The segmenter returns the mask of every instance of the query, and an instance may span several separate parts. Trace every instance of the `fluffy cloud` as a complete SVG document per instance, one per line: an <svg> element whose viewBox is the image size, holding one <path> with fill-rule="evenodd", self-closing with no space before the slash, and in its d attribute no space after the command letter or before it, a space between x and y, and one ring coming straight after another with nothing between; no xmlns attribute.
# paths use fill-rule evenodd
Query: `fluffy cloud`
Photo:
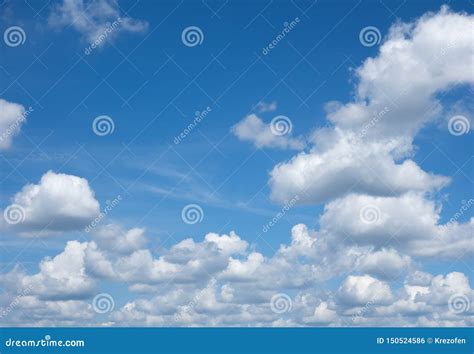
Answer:
<svg viewBox="0 0 474 354"><path fill-rule="evenodd" d="M391 27L387 38L381 46L377 57L368 59L355 71L359 81L354 102L338 107L330 112L328 118L340 128L358 131L371 124L376 113L389 109L387 114L376 122L367 132L369 137L378 139L382 136L412 136L426 123L436 118L442 110L441 103L435 98L435 94L451 88L455 85L474 84L474 73L470 68L474 55L470 33L473 25L473 16L451 12L446 6L437 13L429 13L412 23L399 23Z"/></svg>
<svg viewBox="0 0 474 354"><path fill-rule="evenodd" d="M40 300L73 300L82 299L92 295L96 283L94 279L88 276L86 272L85 254L89 244L76 241L69 241L66 246L63 252L57 255L53 258L46 257L39 263L39 272L32 275L26 275L17 268L6 275L4 275L2 280L14 286L18 289L28 289L28 295L34 295Z"/></svg>
<svg viewBox="0 0 474 354"><path fill-rule="evenodd" d="M397 279L401 274L406 273L407 269L409 269L412 264L412 260L409 256L403 255L392 249L381 249L381 250L370 253L361 259L360 269L364 272L375 276L382 279Z"/></svg>
<svg viewBox="0 0 474 354"><path fill-rule="evenodd" d="M104 318L108 325L152 326L295 326L316 325L339 326L470 326L474 324L472 304L474 296L468 277L464 273L431 274L424 271L419 262L428 257L461 259L473 254L472 232L474 221L440 224L441 206L428 198L429 193L445 186L450 179L426 172L412 160L414 135L427 123L437 118L443 110L435 95L455 85L472 82L472 73L468 70L472 57L469 35L473 17L442 9L439 13L426 15L415 23L394 25L376 58L369 59L356 71L359 80L354 101L347 104L330 103L326 109L333 128L317 130L312 136L313 148L274 168L270 181L273 199L282 201L297 194L305 204L327 202L315 231L300 223L292 228L290 242L281 245L275 253L265 255L252 247L234 232L224 235L209 232L200 242L189 237L159 252L149 248L142 228L126 230L117 225L106 225L93 231L90 241L68 241L63 252L52 258L47 257L40 262L38 271L30 274L17 267L0 276L0 283L5 291L0 297L3 313L11 307L17 316L1 316L2 323L24 325L101 325ZM28 185L12 199L26 211L22 227L31 229L46 225L49 231L73 229L98 212L98 204L86 181L78 177L48 172L38 185ZM253 114L234 126L233 131L240 139L250 141L260 147L299 148L299 139L269 135L272 129ZM90 302L104 280L122 288L129 287L117 296L116 311L96 317L91 310ZM283 314L275 310L274 298L284 299L289 310ZM69 7L79 2L66 1Z"/></svg>
<svg viewBox="0 0 474 354"><path fill-rule="evenodd" d="M11 145L13 137L19 133L22 126L26 120L28 111L29 113L32 109L31 107L27 112L25 109L22 105L10 102L0 98L0 150L4 150L8 149Z"/></svg>
<svg viewBox="0 0 474 354"><path fill-rule="evenodd" d="M324 236L301 225L293 227L291 244L282 246L270 258L250 249L234 232L227 235L207 234L200 243L187 238L157 255L149 249L133 250L127 247L127 253L118 253L106 243L104 250L93 241L82 242L68 241L63 252L52 258L47 257L41 261L37 274L28 275L18 267L0 276L0 282L5 291L0 297L0 303L3 309L0 320L11 325L84 325L85 321L90 324L101 325L101 319L91 309L92 298L99 292L100 282L105 278L110 282L129 285L129 292L120 294L126 301L114 311L106 315L108 325L153 326L179 326L196 325L217 326L254 325L279 326L324 325L333 326L356 325L404 325L417 323L427 325L467 325L472 322L466 311L454 312L449 309L454 295L471 302L474 293L466 276L457 272L436 276L417 270L405 270L406 279L401 288L391 289L400 282L389 283L390 277L385 281L375 275L361 274L349 274L333 292L320 290L326 281L312 275L320 268L335 268L331 258L327 265L319 252L324 246ZM386 274L406 268L410 260L389 249L365 253L356 253L356 261L343 268L338 266L333 276L356 272L364 272ZM291 311L281 314L272 310L272 299L280 293L286 294Z"/></svg>
<svg viewBox="0 0 474 354"><path fill-rule="evenodd" d="M232 131L240 140L252 142L258 148L268 147L286 149L302 149L304 146L304 141L300 138L292 138L289 134L280 135L275 133L272 129L271 124L265 124L256 114L250 114L244 118L238 123L232 127Z"/></svg>
<svg viewBox="0 0 474 354"><path fill-rule="evenodd" d="M86 179L71 175L49 171L41 177L39 184L27 184L12 198L10 206L6 208L3 225L16 231L35 235L74 230L82 228L95 217L99 214L99 205ZM19 213L20 218L12 223L7 213L14 210Z"/></svg>
<svg viewBox="0 0 474 354"><path fill-rule="evenodd" d="M359 276L351 276L353 275L347 277L341 286L338 291L338 297L340 298L341 302L350 305L364 305L368 303L383 304L389 304L392 300L392 293L389 284L367 275Z"/></svg>
<svg viewBox="0 0 474 354"><path fill-rule="evenodd" d="M449 223L445 225L439 225L440 209L433 201L426 200L422 195L415 193L409 193L396 197L376 197L352 194L346 197L333 201L325 206L325 210L320 220L321 232L336 243L342 241L347 244L366 245L374 245L379 248L384 247L396 247L402 252L417 256L432 256L451 258L458 258L470 255L474 252L474 247L472 243L473 219L465 223Z"/></svg>
<svg viewBox="0 0 474 354"><path fill-rule="evenodd" d="M117 32L124 31L133 33L145 31L149 25L145 21L137 20L127 16L122 16L117 0L63 0L62 3L54 7L49 17L48 22L51 27L61 29L70 26L83 35L87 42L92 43L98 41L101 45L104 38L117 35ZM118 23L116 28L111 27L111 23Z"/></svg>
<svg viewBox="0 0 474 354"><path fill-rule="evenodd" d="M96 230L93 231L93 237L94 239L102 249L108 250L112 252L116 252L128 254L143 248L146 244L145 231L143 228L134 228L129 230L125 230L120 226L116 224L109 224L100 227Z"/></svg>
<svg viewBox="0 0 474 354"><path fill-rule="evenodd" d="M346 104L331 101L327 106L327 119L333 124L333 128L317 130L312 139L316 144L309 153L300 153L288 162L278 164L271 172L270 181L273 199L281 202L296 194L303 195L302 203L321 203L351 192L382 196L403 194L408 191L426 191L443 187L448 182L447 178L426 173L413 161L409 159L413 151L413 138L422 127L440 117L443 111L442 103L436 98L438 93L447 91L456 86L474 83L474 72L470 69L474 56L470 34L473 24L473 16L453 13L444 6L438 13L425 15L413 23L400 23L393 26L375 58L369 58L355 71L358 81L354 100Z"/></svg>
<svg viewBox="0 0 474 354"><path fill-rule="evenodd" d="M404 154L408 152L399 150L403 144L399 138L388 141L377 141L363 142L352 134L337 129L333 132L322 131L317 135L319 144L308 153L303 152L295 156L289 162L277 164L271 172L270 184L272 191L272 198L277 201L282 202L292 198L296 195L300 196L299 202L307 204L324 202L351 193L363 193L382 196L397 195L413 190L418 191L427 191L441 188L449 182L449 178L435 175L424 172L414 161L407 159L397 163L394 159L394 154Z"/></svg>

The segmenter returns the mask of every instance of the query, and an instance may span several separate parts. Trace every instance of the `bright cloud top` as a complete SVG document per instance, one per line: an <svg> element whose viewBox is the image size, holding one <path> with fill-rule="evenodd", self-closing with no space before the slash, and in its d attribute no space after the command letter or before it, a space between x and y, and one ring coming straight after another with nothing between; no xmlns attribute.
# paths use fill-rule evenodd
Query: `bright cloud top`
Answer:
<svg viewBox="0 0 474 354"><path fill-rule="evenodd" d="M415 135L424 125L440 117L444 110L436 94L460 85L474 83L474 73L471 69L474 56L472 41L473 16L453 13L444 6L439 13L425 15L415 22L398 24L393 26L377 57L368 59L356 71L358 83L354 102L343 104L332 102L327 107L329 121L334 124L334 128L317 130L313 137L315 145L309 153L303 151L288 162L278 164L271 172L272 197L278 201L287 200L300 193L305 196L302 203L321 203L351 192L383 196L400 194L412 190L427 191L442 187L448 182L447 178L426 173L413 161L407 158L413 154L412 142Z"/></svg>
<svg viewBox="0 0 474 354"><path fill-rule="evenodd" d="M95 197L94 193L90 188L87 180L76 176L48 171L41 178L38 184L30 184L26 185L12 198L11 203L5 210L17 209L20 214L21 218L20 222L12 222L6 217L4 221L4 226L17 229L23 233L32 235L45 234L55 232L77 230L83 227L99 214L99 204Z"/></svg>

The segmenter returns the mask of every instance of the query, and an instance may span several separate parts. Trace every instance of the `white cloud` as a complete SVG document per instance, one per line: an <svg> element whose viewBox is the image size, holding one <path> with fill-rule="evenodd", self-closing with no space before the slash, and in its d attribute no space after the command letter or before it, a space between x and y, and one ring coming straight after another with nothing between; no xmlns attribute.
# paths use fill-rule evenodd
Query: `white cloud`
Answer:
<svg viewBox="0 0 474 354"><path fill-rule="evenodd" d="M312 316L308 316L303 318L304 323L311 325L320 325L329 324L337 321L338 315L337 317L337 312L328 308L328 302L322 301L315 309Z"/></svg>
<svg viewBox="0 0 474 354"><path fill-rule="evenodd" d="M29 184L24 186L11 200L12 204L20 207L20 213L24 215L24 220L18 224L8 225L7 221L3 220L4 226L7 226L14 230L28 234L46 234L58 231L67 231L79 229L83 227L95 217L99 214L99 204L95 198L94 193L90 188L87 180L76 176L49 171L42 176L39 184Z"/></svg>
<svg viewBox="0 0 474 354"><path fill-rule="evenodd" d="M22 279L23 288L31 288L33 293L40 299L47 300L63 300L80 299L92 295L96 284L95 280L87 275L85 259L86 251L89 246L88 242L82 243L75 241L69 241L66 246L63 252L51 259L47 257L40 262L39 267L39 272L31 276L24 276Z"/></svg>
<svg viewBox="0 0 474 354"><path fill-rule="evenodd" d="M324 212L320 219L321 230L332 242L338 243L342 240L347 244L351 244L380 247L393 247L404 253L416 256L456 258L471 255L474 251L474 246L472 242L473 219L465 223L451 223L444 225L439 224L441 209L432 201L426 200L422 195L415 193L408 193L397 197L377 197L352 194L327 204Z"/></svg>
<svg viewBox="0 0 474 354"><path fill-rule="evenodd" d="M327 119L333 124L333 128L317 130L313 137L316 144L309 153L300 153L288 162L278 164L271 173L270 183L273 198L280 202L289 196L300 194L302 203L321 203L351 192L383 196L400 194L411 190L426 191L443 187L448 182L447 178L426 173L414 161L407 159L413 152L412 142L417 132L428 123L440 118L443 111L442 103L436 98L439 93L447 91L457 86L474 83L474 72L471 68L474 57L471 34L473 23L473 16L451 12L444 6L438 13L425 15L413 23L399 23L394 25L376 57L367 59L355 72L358 80L353 101L346 104L331 101L327 106Z"/></svg>
<svg viewBox="0 0 474 354"><path fill-rule="evenodd" d="M349 306L355 306L364 305L369 303L378 304L387 304L392 302L392 293L389 284L367 275L359 276L354 276L352 275L347 277L341 286L338 291L338 296L341 301Z"/></svg>
<svg viewBox="0 0 474 354"><path fill-rule="evenodd" d="M473 24L473 16L452 12L445 6L437 13L429 13L412 23L398 23L390 28L388 37L381 46L377 57L368 59L356 71L358 81L355 100L331 112L328 118L340 128L358 131L371 122L375 113L383 111L385 107L389 107L389 112L368 130L368 135L376 139L382 136L412 136L426 123L436 118L442 109L441 103L435 98L435 94L451 88L456 85L474 84L474 73L470 68L474 55L471 32Z"/></svg>
<svg viewBox="0 0 474 354"><path fill-rule="evenodd" d="M27 115L25 108L22 105L10 102L0 98L0 150L5 150L10 148L12 141L13 137L19 133L21 129L21 126L25 123Z"/></svg>
<svg viewBox="0 0 474 354"><path fill-rule="evenodd" d="M396 250L390 249L383 249L368 254L361 259L360 269L364 272L382 279L396 279L406 272L412 264L411 258L405 255L399 254Z"/></svg>
<svg viewBox="0 0 474 354"><path fill-rule="evenodd" d="M229 235L219 235L215 233L208 233L205 237L205 241L207 242L216 244L219 251L225 254L235 254L242 253L248 247L248 243L240 238L236 233L232 231Z"/></svg>
<svg viewBox="0 0 474 354"><path fill-rule="evenodd" d="M114 224L109 224L100 227L93 231L93 237L101 248L112 252L125 253L131 253L144 247L147 242L145 235L145 229L139 228L135 228L128 230L124 230L120 225Z"/></svg>
<svg viewBox="0 0 474 354"><path fill-rule="evenodd" d="M148 26L147 22L131 18L127 16L123 16L117 0L63 0L62 3L54 7L47 21L51 27L61 29L70 26L83 35L86 41L92 43L99 40L99 45L103 43L103 39L112 36L116 36L117 32L124 31L133 33L145 31ZM110 27L115 20L118 24L116 28Z"/></svg>
<svg viewBox="0 0 474 354"><path fill-rule="evenodd" d="M282 244L274 254L264 254L254 249L234 232L224 235L209 233L201 240L185 239L159 252L148 248L143 228L126 230L117 225L107 225L97 229L88 242L68 241L63 252L52 258L47 257L40 262L38 272L31 275L16 268L0 276L0 283L5 290L0 296L0 304L5 310L19 293L19 288L33 289L18 302L15 319L2 322L24 325L51 325L100 324L103 318L94 317L88 304L103 280L129 289L119 294L127 302L106 316L107 325L154 326L196 325L207 326L289 326L312 325L342 326L349 325L376 326L469 326L474 324L472 305L474 293L465 274L458 272L434 275L422 271L419 261L427 257L456 259L470 256L474 250L472 239L473 218L464 224L456 221L440 226L441 206L428 199L429 193L445 186L450 179L425 172L412 160L414 135L427 123L436 119L443 110L435 95L457 84L472 82L472 72L467 69L472 57L469 29L472 25L472 17L451 13L444 8L437 15L430 14L411 24L399 24L393 27L378 56L368 60L356 71L359 79L354 101L345 105L334 103L328 105L328 118L335 127L316 131L312 138L315 145L308 153L300 153L289 162L277 165L272 172L271 186L274 199L283 200L298 194L305 203L328 202L319 220L319 228L313 231L301 223L292 227L290 244ZM47 226L48 231L71 230L97 214L99 206L86 180L77 177L47 172L38 185L28 185L12 199L25 210L24 230ZM258 147L301 148L301 140L285 136L268 135L270 129L257 115L250 115L235 126L232 131L241 139L251 141ZM271 299L278 293L285 293L292 301L292 310L284 314L272 312ZM114 13L115 2L97 1L89 10L100 7L106 17ZM455 313L450 307L453 296L459 296L472 307ZM82 2L66 1L70 14L81 8Z"/></svg>
<svg viewBox="0 0 474 354"><path fill-rule="evenodd" d="M195 242L191 239L182 240L158 257L150 249L139 249L130 254L121 254L109 249L102 249L94 242L68 241L63 252L52 258L46 257L40 262L37 274L29 275L17 268L0 276L0 283L5 291L0 297L0 306L5 309L14 302L12 313L2 317L2 321L11 325L101 325L101 320L89 309L92 299L99 291L100 281L106 281L129 286L129 292L121 293L119 297L127 299L126 304L109 314L106 320L108 325L153 326L199 325L206 326L250 325L254 326L347 325L407 325L417 323L428 325L467 325L472 322L467 313L451 313L448 304L453 294L464 294L471 302L474 293L470 287L468 278L460 272L434 276L420 271L410 272L402 286L392 290L399 282L388 283L393 277L384 281L367 274L349 274L333 292L320 292L326 281L311 277L315 267L338 268L332 276L365 270L374 274L377 267L380 274L402 270L409 262L407 258L390 249L358 254L356 261L341 268L334 264L327 253L319 254L325 236L310 230L302 224L293 228L291 245L283 245L271 256L267 257L244 246L235 232L228 235L207 234L202 242ZM282 292L290 294L293 310L283 315L272 312L270 304L273 295Z"/></svg>
<svg viewBox="0 0 474 354"><path fill-rule="evenodd" d="M240 140L252 142L256 147L260 148L267 147L285 149L300 149L304 148L304 141L300 138L294 138L290 136L290 133L284 135L280 135L273 133L270 124L265 124L256 114L250 114L233 126L231 130Z"/></svg>
<svg viewBox="0 0 474 354"><path fill-rule="evenodd" d="M260 101L255 105L254 109L255 109L257 113L261 113L272 112L276 110L277 108L277 103L276 101L268 102Z"/></svg>
<svg viewBox="0 0 474 354"><path fill-rule="evenodd" d="M300 196L299 202L305 204L324 202L351 193L362 193L385 196L390 195L398 195L412 190L421 191L427 191L441 188L449 182L449 178L426 173L413 160L407 159L400 162L396 162L393 155L403 153L398 150L404 144L399 140L363 142L354 136L337 129L333 132L320 132L319 145L308 152L302 152L294 157L289 162L277 164L271 172L270 184L272 191L272 198L277 201L282 202L292 198L296 195Z"/></svg>

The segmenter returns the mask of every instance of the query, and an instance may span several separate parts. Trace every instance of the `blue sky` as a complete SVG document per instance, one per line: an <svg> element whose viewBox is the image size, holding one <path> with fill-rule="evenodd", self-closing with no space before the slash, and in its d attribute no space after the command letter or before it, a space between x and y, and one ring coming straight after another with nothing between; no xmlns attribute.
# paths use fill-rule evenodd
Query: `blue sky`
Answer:
<svg viewBox="0 0 474 354"><path fill-rule="evenodd" d="M92 29L77 28L74 22L54 23L54 13L69 16L60 2L4 1L1 6L2 32L12 26L21 26L26 38L24 44L16 46L1 45L0 98L34 109L8 147L0 152L1 210L11 205L13 196L29 184L37 185L47 171L85 178L101 209L120 194L122 201L99 223L119 225L124 229L146 228L147 248L158 258L179 242L189 238L201 243L207 233L228 234L232 231L249 244L244 258L253 251L271 259L283 244L291 243L292 227L302 223L312 230L320 230L320 218L328 204L341 195L322 200L317 198L295 206L267 233L261 230L283 207L282 200L271 196L276 188L270 181L276 165L285 164L303 151L311 155L315 139L310 136L317 129L338 125L328 121L327 102L353 102L358 88L357 70L367 58L379 56L380 46L386 42L393 23L412 23L428 12L439 12L444 2L347 1L191 2L95 1L98 7L106 5L122 18L137 22L121 26L87 56L84 51L90 44ZM423 199L438 207L439 224L447 223L472 196L472 134L454 135L448 131L448 118L460 115L469 123L472 116L472 83L469 76L462 84L450 82L433 92L443 109L410 133L412 152L393 159L399 164L408 158L428 174L449 177L451 181L438 188L423 188ZM2 233L2 273L7 274L19 263L27 274L36 274L42 258L55 256L63 251L67 241L94 242L94 236L78 227L37 237L38 230L5 227ZM305 140L302 150L255 144L232 129L252 113L266 125L279 114L288 117L292 125L291 138ZM472 256L457 254L453 257L412 258L405 276L417 271L445 275L451 272L463 273L472 285ZM116 311L134 298L127 289L134 281L100 280L99 290L85 291L79 296L86 306L100 289L113 295ZM114 124L114 133L99 137L92 129L94 119L102 115L110 116ZM183 222L181 210L190 203L202 207L203 221L193 224ZM381 33L379 45L364 46L359 39L360 31L368 26L375 26ZM197 26L202 32L202 44L187 47L182 40L182 31L189 26ZM337 293L348 272L343 271L315 288ZM290 21L298 18L297 24L268 54L262 52ZM178 145L173 140L208 106L210 111ZM465 2L453 1L448 4L452 12L468 18L473 6ZM90 13L98 28L118 17ZM332 312L331 301L319 299L314 306L322 312L326 305ZM458 224L469 224L471 210L455 219ZM260 102L277 106L263 113L255 106ZM290 294L296 304L299 288L277 292ZM407 282L405 277L390 280L395 287ZM43 206L61 214L61 204ZM414 176L402 174L400 185ZM112 313L114 323L120 323L120 314ZM388 197L386 192L374 192L375 197ZM400 82L418 81L409 75ZM265 324L283 325L276 319ZM406 108L413 100L401 101ZM65 1L70 4L82 4L82 1ZM351 224L342 218L336 223Z"/></svg>

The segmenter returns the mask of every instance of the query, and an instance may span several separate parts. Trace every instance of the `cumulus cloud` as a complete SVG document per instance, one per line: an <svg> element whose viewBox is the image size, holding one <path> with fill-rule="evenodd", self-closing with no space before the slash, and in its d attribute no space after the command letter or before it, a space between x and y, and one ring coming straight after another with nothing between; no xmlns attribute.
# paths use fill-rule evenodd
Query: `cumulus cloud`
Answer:
<svg viewBox="0 0 474 354"><path fill-rule="evenodd" d="M352 275L347 277L341 286L338 291L338 296L341 302L352 306L357 305L364 305L368 303L383 304L389 304L392 300L392 293L389 284L367 275L359 276L354 276Z"/></svg>
<svg viewBox="0 0 474 354"><path fill-rule="evenodd" d="M108 225L101 226L92 232L94 239L102 249L108 250L112 252L116 252L128 254L143 248L146 244L145 229L141 228L135 228L128 230L124 230L120 225L114 224L106 224Z"/></svg>
<svg viewBox="0 0 474 354"><path fill-rule="evenodd" d="M331 101L327 106L327 118L333 127L317 130L313 135L314 147L307 153L301 153L289 161L278 164L269 175L273 198L280 202L289 196L297 194L303 195L302 203L319 203L340 197L350 192L382 196L401 194L411 190L426 191L443 187L449 181L446 177L438 176L425 172L410 158L414 150L412 144L416 133L427 124L441 117L444 108L436 95L457 86L474 84L474 72L470 69L474 56L470 34L473 24L473 16L451 12L445 6L437 13L426 14L413 23L398 23L391 28L376 57L367 59L355 72L358 80L353 101L346 104Z"/></svg>
<svg viewBox="0 0 474 354"><path fill-rule="evenodd" d="M387 107L394 107L366 132L371 137L378 140L380 136L412 136L426 123L436 118L442 110L442 105L436 98L436 94L457 85L474 84L474 72L469 68L474 58L474 54L470 32L473 25L473 16L452 12L445 6L437 13L429 13L412 23L398 23L391 28L385 41L381 46L377 57L367 59L356 71L358 81L355 100L332 111L328 117L331 122L344 129L359 131L372 121L374 113L381 112Z"/></svg>
<svg viewBox="0 0 474 354"><path fill-rule="evenodd" d="M115 36L122 31L133 33L146 31L148 25L146 21L138 20L127 16L123 16L117 0L64 0L61 4L56 5L51 12L49 17L48 22L51 27L61 29L70 26L83 35L86 41L90 43L98 41L100 46L104 42L103 38ZM111 27L111 23L118 23L116 27Z"/></svg>
<svg viewBox="0 0 474 354"><path fill-rule="evenodd" d="M100 292L99 287L102 280L129 286L129 292L119 294L129 300L106 317L107 325L153 326L185 326L190 325L223 326L247 325L286 326L324 325L333 326L358 325L413 325L418 322L427 325L467 325L473 321L465 312L455 313L448 308L453 295L461 294L471 300L474 293L466 276L458 272L435 276L418 270L405 269L405 282L400 286L400 282L389 283L393 277L385 277L374 275L400 271L410 260L390 249L357 254L355 262L336 269L331 277L354 272L363 274L348 274L333 291L320 291L326 281L315 276L319 268L335 268L331 258L327 264L319 252L324 246L324 236L300 224L293 228L291 244L282 245L272 256L266 257L254 250L236 234L222 235L208 233L200 243L188 238L158 253L144 248L134 251L127 247L127 253L118 253L106 243L104 250L93 241L68 241L63 252L52 258L46 257L39 263L39 271L30 275L18 267L0 276L0 283L5 291L0 297L0 306L6 310L13 301L15 316L3 315L0 320L11 325L81 325L85 323L101 325L101 319L89 309L93 296ZM283 315L272 310L272 297L283 293L293 309Z"/></svg>
<svg viewBox="0 0 474 354"><path fill-rule="evenodd" d="M459 84L472 83L472 71L468 70L473 58L469 32L472 27L472 16L452 13L444 7L439 13L426 15L412 23L393 26L377 57L368 59L356 72L359 79L354 100L347 104L333 102L327 105L328 118L334 127L317 130L310 139L314 145L309 152L300 153L289 162L276 165L271 174L272 197L280 202L297 194L306 204L326 202L316 230L299 223L292 228L290 241L280 245L273 254L263 254L234 232L227 234L208 233L200 240L188 238L159 251L148 248L144 229L138 228L127 230L117 225L105 225L90 233L91 241L68 241L63 252L52 258L46 257L40 262L38 271L30 275L18 266L0 276L0 283L5 290L0 296L0 305L4 310L20 295L16 305L17 316L2 316L1 321L11 325L43 325L104 324L91 311L89 303L103 280L129 288L118 296L126 301L106 316L107 325L152 326L302 326L309 325L344 326L472 326L474 293L467 275L460 272L429 274L420 264L429 256L437 260L470 257L474 251L472 240L473 218L466 222L452 221L444 225L440 223L441 205L429 199L430 193L444 187L450 179L424 171L413 160L415 135L426 124L438 118L443 109L435 95ZM99 206L85 179L48 172L37 185L28 185L11 200L26 210L22 227L33 229L46 224L49 231L71 230L97 214ZM233 131L240 139L250 141L259 147L301 148L299 139L271 134L271 128L255 115L250 115L233 127ZM274 310L274 296L285 299L289 310L283 314ZM25 295L19 289L29 289Z"/></svg>
<svg viewBox="0 0 474 354"><path fill-rule="evenodd" d="M5 150L10 148L14 136L20 132L22 126L26 121L27 116L27 112L29 112L33 109L31 108L27 111L22 105L15 103L9 102L3 99L0 99L0 150Z"/></svg>
<svg viewBox="0 0 474 354"><path fill-rule="evenodd" d="M240 140L252 142L256 147L260 148L267 147L285 149L302 149L304 146L304 141L300 138L294 138L290 136L290 133L282 135L276 134L272 129L271 124L266 124L256 114L250 114L244 118L238 123L232 127L232 131Z"/></svg>
<svg viewBox="0 0 474 354"><path fill-rule="evenodd" d="M346 197L333 201L325 206L325 210L320 219L321 231L337 242L342 241L347 244L366 245L373 245L379 248L386 247L397 247L401 252L417 256L433 256L449 258L458 258L471 255L474 251L474 247L472 243L473 219L465 223L449 223L445 225L439 224L441 210L434 202L425 199L422 195L415 193L408 193L401 196L393 197L377 197L352 194Z"/></svg>
<svg viewBox="0 0 474 354"><path fill-rule="evenodd" d="M76 176L48 171L41 178L38 184L27 184L11 200L11 204L6 209L3 226L27 235L47 234L62 231L76 230L83 227L99 214L99 204L86 179ZM12 222L7 215L9 210L16 210L20 217Z"/></svg>
<svg viewBox="0 0 474 354"><path fill-rule="evenodd" d="M449 178L424 172L412 159L396 162L393 155L407 152L398 150L402 144L400 140L363 142L352 134L337 129L333 132L326 131L318 133L320 144L309 152L302 152L294 157L290 161L276 165L271 172L270 177L271 195L274 200L281 202L292 198L296 195L300 196L299 203L307 204L320 203L352 193L361 193L384 196L399 195L409 191L427 191L439 189L448 184Z"/></svg>

